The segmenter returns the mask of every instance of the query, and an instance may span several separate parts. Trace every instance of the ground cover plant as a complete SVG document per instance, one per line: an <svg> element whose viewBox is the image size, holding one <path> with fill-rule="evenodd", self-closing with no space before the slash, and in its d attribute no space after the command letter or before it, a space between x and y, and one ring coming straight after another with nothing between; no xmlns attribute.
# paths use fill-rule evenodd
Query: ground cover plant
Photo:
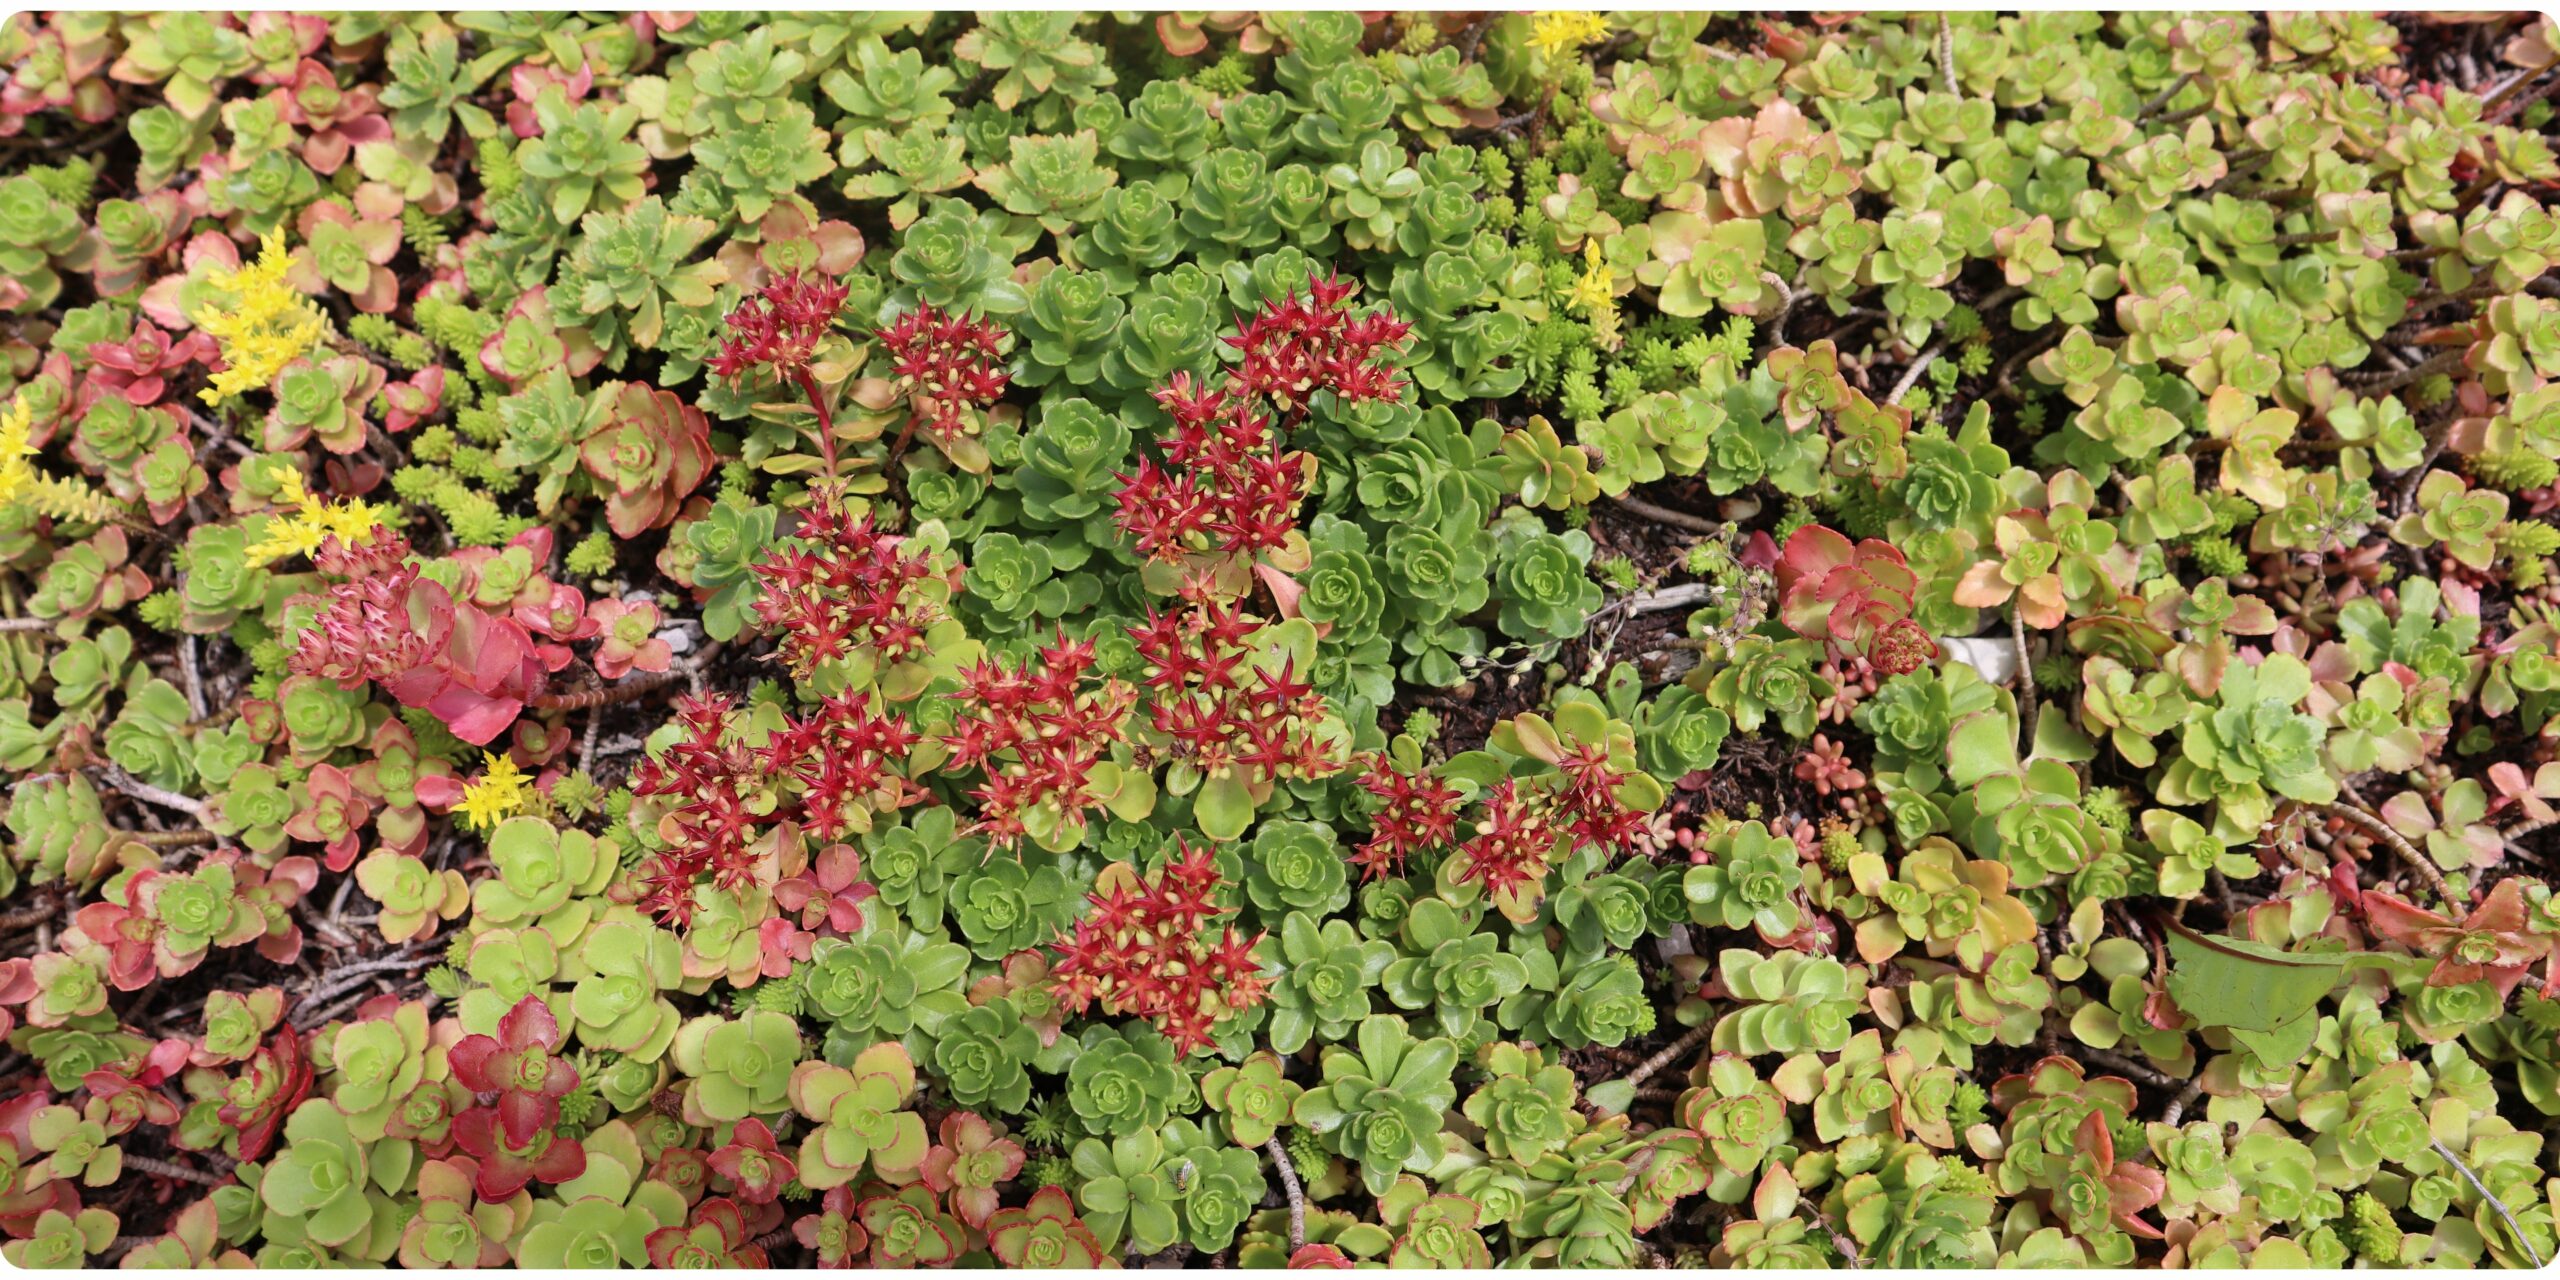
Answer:
<svg viewBox="0 0 2560 1280"><path fill-rule="evenodd" d="M0 1254L15 1266L2538 1266L2559 1257L2560 309L2553 27L2532 15L893 14L16 14L0 27Z"/></svg>

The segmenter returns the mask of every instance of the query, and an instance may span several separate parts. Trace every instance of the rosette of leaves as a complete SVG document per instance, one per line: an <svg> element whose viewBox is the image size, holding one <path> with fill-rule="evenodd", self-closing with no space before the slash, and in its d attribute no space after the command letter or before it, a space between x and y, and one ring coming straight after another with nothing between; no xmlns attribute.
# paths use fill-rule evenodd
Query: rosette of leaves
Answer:
<svg viewBox="0 0 2560 1280"><path fill-rule="evenodd" d="M1020 495L1024 519L1041 528L1071 528L1106 512L1110 478L1125 465L1132 434L1118 416L1106 412L1083 397L1045 399L1038 422L1024 431L1020 443L1022 466L1007 477ZM1108 542L1109 534L1099 538L1087 536L1087 543ZM1041 292L1034 290L1034 313L1038 310Z"/></svg>
<svg viewBox="0 0 2560 1280"><path fill-rule="evenodd" d="M928 200L925 214L904 229L902 242L890 260L890 272L922 301L950 312L976 312L1009 316L1022 310L1028 300L1025 291L1010 279L1015 256L1039 231L1017 238L1000 228L1001 215L983 214L965 203L947 198Z"/></svg>
<svg viewBox="0 0 2560 1280"><path fill-rule="evenodd" d="M1021 357L1015 380L1025 386L1041 387L1062 379L1070 386L1085 387L1097 382L1105 353L1110 351L1127 306L1120 294L1136 287L1133 279L1123 288L1115 288L1116 278L1101 272L1061 267L1042 276L1029 292L1026 308L1014 323L1017 355Z"/></svg>
<svg viewBox="0 0 2560 1280"><path fill-rule="evenodd" d="M1203 1103L1220 1117L1230 1139L1240 1147L1261 1147L1289 1122L1291 1110L1302 1089L1285 1078L1281 1061L1268 1051L1257 1051L1236 1065L1223 1065L1211 1069L1199 1082Z"/></svg>
<svg viewBox="0 0 2560 1280"><path fill-rule="evenodd" d="M815 1191L848 1185L867 1170L877 1175L894 1175L915 1169L927 1157L932 1143L922 1117L904 1109L916 1091L915 1067L904 1046L888 1041L863 1050L848 1068L821 1061L802 1061L793 1066L786 1060L790 1106L816 1126L799 1147L799 1181Z"/></svg>
<svg viewBox="0 0 2560 1280"><path fill-rule="evenodd" d="M2246 843L2273 814L2272 792L2303 803L2326 804L2336 799L2336 784L2320 761L2327 728L2319 719L2295 709L2311 692L2310 669L2299 658L2276 653L2257 665L2234 664L2226 670L2214 701L2190 703L2182 730L2179 755L2169 761L2157 784L2157 794L2164 805L2213 805L2215 834L2231 844Z"/></svg>
<svg viewBox="0 0 2560 1280"><path fill-rule="evenodd" d="M15 303L8 309L23 312L50 307L62 292L62 277L55 266L77 269L86 265L83 243L86 224L78 209L60 199L33 175L22 173L0 183L0 269L18 286L8 291Z"/></svg>
<svg viewBox="0 0 2560 1280"><path fill-rule="evenodd" d="M1506 1028L1541 1030L1549 1038L1572 1048L1595 1044L1614 1046L1651 1031L1658 1018L1635 963L1624 954L1584 960L1580 957L1565 956L1566 963L1557 964L1542 951L1532 959L1530 985L1503 1002L1499 1017Z"/></svg>
<svg viewBox="0 0 2560 1280"><path fill-rule="evenodd" d="M555 509L570 478L578 471L582 444L605 431L615 409L615 400L598 392L581 392L564 369L553 367L497 402L497 413L504 434L494 457L497 467L530 475L535 481L535 506L546 514Z"/></svg>
<svg viewBox="0 0 2560 1280"><path fill-rule="evenodd" d="M1750 1002L1719 1020L1710 1045L1716 1050L1754 1056L1769 1053L1836 1052L1845 1047L1851 1037L1850 1018L1863 1003L1864 974L1830 958L1781 949L1766 956L1736 947L1718 953L1717 979L1734 1000Z"/></svg>
<svg viewBox="0 0 2560 1280"><path fill-rule="evenodd" d="M1413 901L1400 929L1404 955L1390 963L1379 977L1378 986L1398 1007L1411 1010L1430 1009L1442 1034L1460 1040L1473 1034L1491 1008L1522 991L1530 979L1529 968L1518 956L1504 950L1495 934L1478 929L1480 909L1463 910L1436 896Z"/></svg>
<svg viewBox="0 0 2560 1280"><path fill-rule="evenodd" d="M1873 1168L1851 1175L1835 1187L1824 1200L1825 1210L1859 1246L1862 1255L1877 1265L1892 1267L1985 1267L2000 1255L1988 1224L1998 1206L1987 1185L1962 1164L1906 1142Z"/></svg>
<svg viewBox="0 0 2560 1280"><path fill-rule="evenodd" d="M1850 856L1848 869L1853 887L1882 909L1857 927L1856 943L1861 958L1879 964L1917 940L1932 957L1956 956L1968 967L1979 967L1992 953L2032 939L2037 925L2026 905L2009 893L2010 868L1997 861L1967 859L1950 840L1929 836L1890 864L1882 853L1862 851Z"/></svg>
<svg viewBox="0 0 2560 1280"><path fill-rule="evenodd" d="M1068 1103L1090 1130L1107 1137L1123 1137L1156 1128L1177 1111L1187 1111L1197 1097L1191 1077L1179 1067L1172 1043L1150 1025L1140 1023L1126 1029L1103 1024L1089 1025L1079 1039L1080 1051L1067 1069Z"/></svg>
<svg viewBox="0 0 2560 1280"><path fill-rule="evenodd" d="M1379 938L1365 938L1347 921L1333 918L1320 923L1303 911L1292 911L1260 943L1256 955L1270 970L1268 1040L1274 1051L1293 1055L1313 1038L1336 1042L1350 1033L1353 1024L1371 1013L1370 992L1398 960L1395 946Z"/></svg>
<svg viewBox="0 0 2560 1280"><path fill-rule="evenodd" d="M910 920L935 921L942 919L945 888L956 874L978 866L983 860L983 842L959 834L956 812L946 806L933 806L902 813L897 826L877 825L864 843L863 874L876 889L880 900Z"/></svg>
<svg viewBox="0 0 2560 1280"><path fill-rule="evenodd" d="M1351 895L1346 864L1342 859L1334 830L1325 823L1274 818L1261 824L1243 854L1246 896L1266 921L1279 921L1300 911L1321 919L1349 905Z"/></svg>
<svg viewBox="0 0 2560 1280"><path fill-rule="evenodd" d="M1052 938L1079 896L1054 864L1029 869L1021 859L999 858L954 874L948 898L949 911L969 945L981 958L993 960Z"/></svg>
<svg viewBox="0 0 2560 1280"><path fill-rule="evenodd" d="M405 1143L387 1144L385 1168L377 1170L369 1160L367 1145L352 1136L344 1113L333 1103L313 1097L296 1107L283 1125L284 1146L266 1167L258 1188L269 1217L265 1230L272 1235L285 1220L292 1230L321 1245L342 1246L373 1224L373 1209L366 1192L376 1176L395 1185L403 1180L412 1149Z"/></svg>
<svg viewBox="0 0 2560 1280"><path fill-rule="evenodd" d="M845 152L862 154L851 165L867 160L880 166L848 178L843 193L850 199L890 202L887 213L892 229L904 229L916 220L923 198L958 189L978 176L968 165L965 140L934 125L913 124L895 132L873 128L848 137Z"/></svg>
<svg viewBox="0 0 2560 1280"><path fill-rule="evenodd" d="M1034 128L1049 129L1060 125L1073 105L1084 101L1116 82L1116 75L1102 48L1076 35L1089 16L1067 11L1048 12L1000 11L981 14L979 24L961 35L952 47L952 55L966 63L1001 73L988 95L995 109L1009 113L1027 102L1031 107L1025 114Z"/></svg>
<svg viewBox="0 0 2560 1280"><path fill-rule="evenodd" d="M851 938L822 938L813 944L810 958L795 967L795 975L805 974L806 1001L812 1009L832 1022L825 1041L829 1057L840 1061L877 1040L907 1037L912 1030L932 1036L945 1022L969 1009L962 990L969 968L969 949L905 927L885 915Z"/></svg>
<svg viewBox="0 0 2560 1280"><path fill-rule="evenodd" d="M841 126L847 149L841 160L848 168L861 163L862 156L853 149L860 134L870 128L916 124L936 126L948 121L953 111L947 95L958 82L958 73L948 66L928 61L920 49L909 48L892 51L880 35L872 34L855 39L844 54L843 65L828 69L819 79L819 89L845 113Z"/></svg>
<svg viewBox="0 0 2560 1280"><path fill-rule="evenodd" d="M275 384L275 406L268 414L262 441L270 450L298 449L306 440L316 438L330 453L349 454L362 447L366 435L365 408L386 379L382 367L362 358L341 356L318 361L297 360L280 371Z"/></svg>
<svg viewBox="0 0 2560 1280"><path fill-rule="evenodd" d="M1466 1100L1463 1113L1484 1130L1484 1150L1495 1158L1529 1164L1558 1149L1581 1127L1574 1103L1578 1092L1573 1071L1560 1063L1550 1064L1538 1046L1525 1043L1497 1042L1485 1045L1476 1055L1477 1064L1486 1074L1486 1079Z"/></svg>
<svg viewBox="0 0 2560 1280"><path fill-rule="evenodd" d="M669 311L708 310L728 273L719 261L699 252L718 227L710 219L670 213L664 201L654 193L617 212L589 212L580 222L581 234L559 267L555 291L560 321L583 328L616 369L630 349L656 350L665 336Z"/></svg>
<svg viewBox="0 0 2560 1280"><path fill-rule="evenodd" d="M682 945L675 936L626 908L615 907L571 951L569 1011L579 1043L642 1061L656 1061L671 1043L682 1020L667 994L681 986Z"/></svg>
<svg viewBox="0 0 2560 1280"><path fill-rule="evenodd" d="M560 830L540 817L520 816L503 820L490 836L489 856L495 873L478 881L473 887L474 921L498 925L546 919L575 899L599 895L619 868L609 849L600 849L593 837L580 830Z"/></svg>
<svg viewBox="0 0 2560 1280"><path fill-rule="evenodd" d="M955 1101L965 1106L989 1106L1008 1114L1018 1114L1028 1105L1032 1082L1025 1068L1041 1050L1039 1034L1020 1014L1009 999L1001 997L945 1018L934 1030L933 1064Z"/></svg>
<svg viewBox="0 0 2560 1280"><path fill-rule="evenodd" d="M1099 137L1093 129L1084 129L1065 136L1013 135L1007 162L977 173L975 183L1008 212L1035 220L1053 234L1063 234L1077 226L1092 222L1103 200L1118 182L1117 172L1098 162Z"/></svg>
<svg viewBox="0 0 2560 1280"><path fill-rule="evenodd" d="M1292 1111L1294 1120L1322 1137L1327 1147L1358 1165L1363 1186L1382 1195L1402 1171L1423 1172L1437 1164L1443 1153L1443 1114L1457 1099L1450 1077L1458 1056L1447 1039L1415 1040L1401 1018L1375 1014L1360 1021L1355 1048L1328 1044L1323 1055L1323 1082L1302 1094Z"/></svg>
<svg viewBox="0 0 2560 1280"><path fill-rule="evenodd" d="M533 110L537 131L518 146L515 162L525 181L525 189L563 227L575 224L588 209L617 211L642 196L648 156L629 136L640 115L638 107L627 103L609 108L596 102L571 103L556 86L543 89L534 99Z"/></svg>
<svg viewBox="0 0 2560 1280"><path fill-rule="evenodd" d="M1721 662L1703 665L1687 677L1687 684L1703 693L1710 704L1729 714L1736 729L1752 734L1773 717L1790 737L1803 738L1812 734L1818 704L1832 693L1828 682L1812 674L1812 665L1820 657L1820 646L1801 639L1778 640L1753 632L1734 640Z"/></svg>
<svg viewBox="0 0 2560 1280"><path fill-rule="evenodd" d="M1793 839L1771 833L1763 822L1753 821L1736 826L1707 844L1715 861L1691 867L1684 875L1683 891L1691 905L1690 915L1693 922L1731 929L1754 928L1767 937L1781 937L1795 930L1801 916L1792 894L1803 881L1803 866Z"/></svg>
<svg viewBox="0 0 2560 1280"><path fill-rule="evenodd" d="M755 616L753 607L761 589L751 567L767 555L774 541L779 513L774 507L750 500L741 490L729 489L701 515L681 526L682 545L671 535L667 556L680 558L679 571L669 570L680 581L688 581L695 591L706 635L715 640L734 639Z"/></svg>
<svg viewBox="0 0 2560 1280"><path fill-rule="evenodd" d="M1165 383L1176 371L1206 372L1218 348L1217 332L1228 319L1219 280L1195 263L1182 263L1143 282L1130 300L1128 314L1120 326L1117 344L1104 354L1101 364L1102 377L1115 389L1132 393Z"/></svg>
<svg viewBox="0 0 2560 1280"><path fill-rule="evenodd" d="M1602 592L1586 571L1593 551L1589 537L1576 529L1559 535L1542 529L1531 518L1508 519L1496 529L1494 584L1501 601L1500 624L1505 633L1528 642L1550 642L1579 635L1589 615L1599 607Z"/></svg>
<svg viewBox="0 0 2560 1280"><path fill-rule="evenodd" d="M600 423L592 412L583 420L594 428L578 445L578 458L606 500L606 520L616 535L625 539L672 522L685 500L709 472L714 457L705 415L668 392L635 382L619 384L611 399L597 398L610 409Z"/></svg>
<svg viewBox="0 0 2560 1280"><path fill-rule="evenodd" d="M1108 1143L1096 1137L1078 1142L1069 1159L1076 1177L1075 1196L1083 1220L1106 1250L1117 1250L1125 1240L1132 1251L1143 1254L1163 1251L1180 1238L1183 1222L1184 1181L1181 1171L1187 1153L1167 1150L1163 1138L1151 1127L1112 1138Z"/></svg>
<svg viewBox="0 0 2560 1280"><path fill-rule="evenodd" d="M715 1121L735 1121L757 1114L772 1114L797 1103L792 1097L796 1080L794 1065L802 1062L803 1042L799 1028L788 1014L753 1008L734 1020L705 1015L682 1025L669 1045L669 1057L690 1078L686 1105Z"/></svg>

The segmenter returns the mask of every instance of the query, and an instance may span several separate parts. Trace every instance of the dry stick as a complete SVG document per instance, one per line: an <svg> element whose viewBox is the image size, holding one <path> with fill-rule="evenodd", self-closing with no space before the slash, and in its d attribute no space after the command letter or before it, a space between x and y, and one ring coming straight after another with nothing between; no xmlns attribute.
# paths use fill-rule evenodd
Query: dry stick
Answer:
<svg viewBox="0 0 2560 1280"><path fill-rule="evenodd" d="M1938 15L1938 39L1937 46L1939 67L1946 92L1952 96L1960 96L1960 90L1953 62L1953 43L1951 23L1947 15L1942 13Z"/></svg>
<svg viewBox="0 0 2560 1280"><path fill-rule="evenodd" d="M2089 1045L2081 1045L2074 1051L2112 1070L2136 1077L2159 1088L2174 1088L2182 1085L2182 1081L2119 1053Z"/></svg>
<svg viewBox="0 0 2560 1280"><path fill-rule="evenodd" d="M179 647L180 666L188 704L193 718L198 721L204 720L208 714L199 668L196 637L192 634L185 637Z"/></svg>
<svg viewBox="0 0 2560 1280"><path fill-rule="evenodd" d="M1629 496L1620 496L1611 500L1630 513L1694 532L1710 534L1721 533L1725 527L1722 523L1688 513L1675 510Z"/></svg>
<svg viewBox="0 0 2560 1280"><path fill-rule="evenodd" d="M2027 641L2021 610L2017 602L2013 602L2010 617L2012 636L2018 660L2019 693L2022 731L2032 743L2035 731L2036 701Z"/></svg>
<svg viewBox="0 0 2560 1280"><path fill-rule="evenodd" d="M1888 405L1898 404L1900 400L1916 383L1920 377L1938 357L1943 347L1943 340L1932 343L1917 356L1898 381L1886 399Z"/></svg>
<svg viewBox="0 0 2560 1280"><path fill-rule="evenodd" d="M2439 869L2395 830L2380 818L2351 805L2330 804L2323 806L2328 812L2344 818L2379 837L2405 862L2420 873L2447 907L2467 906L2467 900L2456 897Z"/></svg>
<svg viewBox="0 0 2560 1280"><path fill-rule="evenodd" d="M2351 371L2338 375L2342 381L2352 381L2364 393L2374 397L2459 366L2468 349L2467 345L2450 348L2412 368L2394 373L2379 371Z"/></svg>
<svg viewBox="0 0 2560 1280"><path fill-rule="evenodd" d="M2188 1082L2181 1092L2168 1103L2162 1114L2161 1122L2171 1126L2178 1124L2187 1106L2191 1105L2203 1092L2203 1080L2200 1076Z"/></svg>
<svg viewBox="0 0 2560 1280"><path fill-rule="evenodd" d="M212 816L203 802L145 783L128 775L119 767L109 766L102 775L115 788L134 798L183 813L195 819L200 826L209 828L215 825Z"/></svg>
<svg viewBox="0 0 2560 1280"><path fill-rule="evenodd" d="M231 1179L167 1162L128 1154L121 1159L124 1166L152 1175L189 1182L208 1187L219 1187L227 1184Z"/></svg>
<svg viewBox="0 0 2560 1280"><path fill-rule="evenodd" d="M2182 74L2166 88L2142 106L2137 114L2135 122L2139 124L2147 120L2165 107L2194 80L2196 73L2191 71Z"/></svg>
<svg viewBox="0 0 2560 1280"><path fill-rule="evenodd" d="M2544 1264L2509 1208L2485 1186L2475 1173L2439 1140L2430 1138L2430 1146L2437 1154L2455 1167L2506 1223L2518 1246L2525 1251L2534 1268L2538 1269Z"/></svg>
<svg viewBox="0 0 2560 1280"><path fill-rule="evenodd" d="M1640 1063L1623 1078L1629 1085L1638 1085L1685 1053L1691 1051L1711 1033L1712 1023L1693 1028L1672 1043Z"/></svg>
<svg viewBox="0 0 2560 1280"><path fill-rule="evenodd" d="M1866 1265L1865 1259L1854 1243L1840 1232L1827 1215L1819 1209L1813 1209L1812 1213L1815 1221L1822 1227L1850 1269L1863 1269Z"/></svg>
<svg viewBox="0 0 2560 1280"><path fill-rule="evenodd" d="M1679 609L1703 603L1713 594L1713 588L1707 583L1685 583L1626 598L1623 611L1631 615Z"/></svg>
<svg viewBox="0 0 2560 1280"><path fill-rule="evenodd" d="M53 619L29 617L14 617L12 618L0 618L0 633L33 632L49 630L58 624L59 619Z"/></svg>
<svg viewBox="0 0 2560 1280"><path fill-rule="evenodd" d="M435 953L419 954L405 952L334 968L316 988L302 997L299 1004L309 1006L365 984L374 974L428 967L440 959Z"/></svg>
<svg viewBox="0 0 2560 1280"><path fill-rule="evenodd" d="M538 711L593 709L632 701L669 684L680 677L673 669L665 672L650 673L628 678L616 683L567 693L546 693L535 698L530 705Z"/></svg>
<svg viewBox="0 0 2560 1280"><path fill-rule="evenodd" d="M1305 1203L1299 1179L1280 1139L1275 1136L1266 1141L1265 1148L1275 1162L1289 1206L1289 1240L1293 1253L1304 1245L1304 1227Z"/></svg>
<svg viewBox="0 0 2560 1280"><path fill-rule="evenodd" d="M115 831L115 838L157 848L181 847L215 842L218 838L213 832L198 829L183 829L163 832L135 831Z"/></svg>

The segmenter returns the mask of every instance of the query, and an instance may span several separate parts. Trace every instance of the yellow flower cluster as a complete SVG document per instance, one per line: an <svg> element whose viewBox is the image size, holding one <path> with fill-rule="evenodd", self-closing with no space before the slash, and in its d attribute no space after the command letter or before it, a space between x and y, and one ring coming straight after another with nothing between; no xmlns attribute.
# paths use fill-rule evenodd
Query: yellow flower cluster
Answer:
<svg viewBox="0 0 2560 1280"><path fill-rule="evenodd" d="M275 473L279 501L295 508L294 512L271 516L263 536L244 550L248 563L262 565L287 557L313 555L332 534L351 547L367 542L389 512L358 499L342 499L325 504L310 494L299 470L289 462L279 464Z"/></svg>
<svg viewBox="0 0 2560 1280"><path fill-rule="evenodd" d="M211 283L234 296L234 308L207 307L192 317L200 328L220 342L225 366L199 395L209 405L270 385L283 368L321 342L326 322L309 300L284 280L292 262L279 232L264 240L257 260L237 270L218 274Z"/></svg>
<svg viewBox="0 0 2560 1280"><path fill-rule="evenodd" d="M1590 11L1542 11L1534 14L1529 42L1534 50L1551 59L1563 53L1580 50L1604 38L1610 33L1610 24L1602 13Z"/></svg>
<svg viewBox="0 0 2560 1280"><path fill-rule="evenodd" d="M485 771L482 777L466 786L457 808L464 822L478 830L491 830L503 819L523 811L533 796L528 779L510 757L484 752Z"/></svg>
<svg viewBox="0 0 2560 1280"><path fill-rule="evenodd" d="M13 396L5 410L0 410L0 507L24 504L53 519L103 524L114 521L123 510L119 504L81 481L50 476L36 469L32 461L38 451L32 441L33 413L22 396Z"/></svg>
<svg viewBox="0 0 2560 1280"><path fill-rule="evenodd" d="M1613 269L1604 261L1599 237L1587 238L1585 253L1586 269L1567 291L1565 299L1568 306L1580 311L1590 320L1595 340L1604 349L1616 349L1619 317L1615 291L1616 280Z"/></svg>

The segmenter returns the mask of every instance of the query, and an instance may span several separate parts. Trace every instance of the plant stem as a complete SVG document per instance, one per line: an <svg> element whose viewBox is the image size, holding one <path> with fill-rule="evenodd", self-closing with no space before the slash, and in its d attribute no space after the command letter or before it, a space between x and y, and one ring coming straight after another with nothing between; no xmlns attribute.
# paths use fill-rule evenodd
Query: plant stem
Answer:
<svg viewBox="0 0 2560 1280"><path fill-rule="evenodd" d="M827 478L832 481L837 476L837 457L832 428L832 418L814 378L805 367L793 371L794 380L807 398L817 419L817 435Z"/></svg>
<svg viewBox="0 0 2560 1280"><path fill-rule="evenodd" d="M35 632L49 630L58 624L59 619L28 617L0 618L0 633Z"/></svg>
<svg viewBox="0 0 2560 1280"><path fill-rule="evenodd" d="M1276 1134L1265 1142L1265 1149L1275 1162L1289 1206L1289 1240L1292 1253L1305 1245L1305 1202L1298 1176L1281 1140Z"/></svg>
<svg viewBox="0 0 2560 1280"><path fill-rule="evenodd" d="M593 709L629 702L674 682L678 674L671 670L666 672L647 673L611 684L567 693L546 693L536 697L529 705L538 711Z"/></svg>
<svg viewBox="0 0 2560 1280"><path fill-rule="evenodd" d="M2345 819L2378 837L2413 869L2419 872L2449 909L2467 909L2467 900L2456 896L2439 868L2382 819L2354 805L2329 804L2323 807L2329 812Z"/></svg>
<svg viewBox="0 0 2560 1280"><path fill-rule="evenodd" d="M104 778L117 789L134 798L188 815L196 820L200 826L211 828L214 824L208 809L203 802L145 783L126 774L121 768L110 766L103 773Z"/></svg>
<svg viewBox="0 0 2560 1280"><path fill-rule="evenodd" d="M1721 533L1725 527L1722 523L1688 513L1675 510L1629 496L1621 496L1611 500L1630 513L1694 532L1710 534Z"/></svg>
<svg viewBox="0 0 2560 1280"><path fill-rule="evenodd" d="M159 1177L188 1182L207 1187L219 1187L227 1184L230 1179L172 1163L128 1154L122 1158L122 1164L126 1167Z"/></svg>
<svg viewBox="0 0 2560 1280"><path fill-rule="evenodd" d="M1692 1028L1672 1043L1640 1063L1623 1078L1629 1085L1638 1085L1685 1053L1691 1051L1711 1033L1712 1022Z"/></svg>
<svg viewBox="0 0 2560 1280"><path fill-rule="evenodd" d="M2543 1261L2508 1207L2490 1191L2475 1173L2439 1140L2430 1138L2430 1147L2441 1157L2457 1169L2482 1197L2506 1223L2513 1237L2537 1270L2543 1265Z"/></svg>
<svg viewBox="0 0 2560 1280"><path fill-rule="evenodd" d="M2136 124L2146 121L2165 107L2195 79L2196 72L2184 72L2165 89L2143 105L2136 117Z"/></svg>

